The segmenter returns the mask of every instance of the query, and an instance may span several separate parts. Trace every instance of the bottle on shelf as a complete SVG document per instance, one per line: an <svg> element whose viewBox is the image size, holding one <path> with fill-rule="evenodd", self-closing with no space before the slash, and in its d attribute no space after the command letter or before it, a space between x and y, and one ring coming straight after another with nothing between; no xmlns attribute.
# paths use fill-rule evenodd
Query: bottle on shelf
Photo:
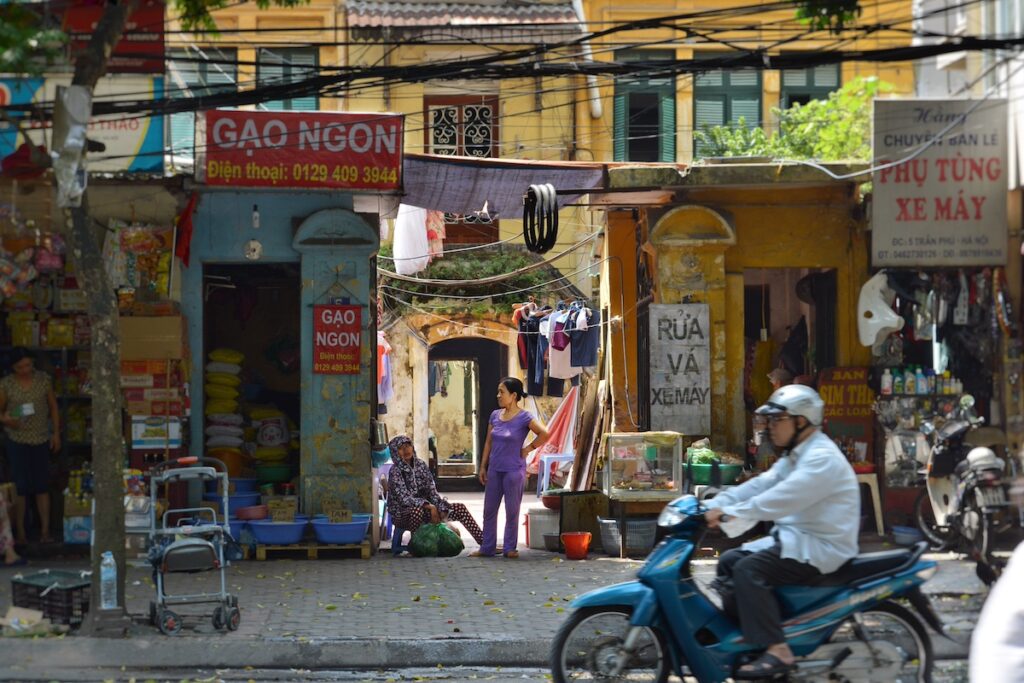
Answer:
<svg viewBox="0 0 1024 683"><path fill-rule="evenodd" d="M919 395L923 395L928 393L927 380L921 366L917 366L915 373L915 381L916 393Z"/></svg>
<svg viewBox="0 0 1024 683"><path fill-rule="evenodd" d="M897 368L894 375L893 380L893 384L892 389L894 394L900 394L904 393L904 376L900 369Z"/></svg>
<svg viewBox="0 0 1024 683"><path fill-rule="evenodd" d="M942 374L941 383L941 389L939 392L940 394L947 395L952 393L951 388L951 374L949 370L945 370Z"/></svg>
<svg viewBox="0 0 1024 683"><path fill-rule="evenodd" d="M881 378L881 395L891 395L893 392L893 377L889 368L885 368Z"/></svg>
<svg viewBox="0 0 1024 683"><path fill-rule="evenodd" d="M904 389L903 393L911 395L916 394L916 375L913 366L908 366L905 371L904 376Z"/></svg>
<svg viewBox="0 0 1024 683"><path fill-rule="evenodd" d="M933 395L937 393L936 389L937 387L936 378L936 374L933 368L929 368L925 370L925 376L927 388L926 393Z"/></svg>

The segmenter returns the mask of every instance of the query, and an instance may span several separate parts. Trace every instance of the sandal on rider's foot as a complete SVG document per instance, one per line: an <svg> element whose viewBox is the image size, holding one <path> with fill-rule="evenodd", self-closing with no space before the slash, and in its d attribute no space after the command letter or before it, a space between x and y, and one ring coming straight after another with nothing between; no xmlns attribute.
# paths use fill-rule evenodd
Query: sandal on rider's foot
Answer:
<svg viewBox="0 0 1024 683"><path fill-rule="evenodd" d="M519 559L519 552L516 550L512 550L504 553L504 557L508 559Z"/></svg>
<svg viewBox="0 0 1024 683"><path fill-rule="evenodd" d="M794 664L787 664L771 653L765 652L757 659L736 670L733 677L737 680L757 680L776 677L791 672L796 668Z"/></svg>

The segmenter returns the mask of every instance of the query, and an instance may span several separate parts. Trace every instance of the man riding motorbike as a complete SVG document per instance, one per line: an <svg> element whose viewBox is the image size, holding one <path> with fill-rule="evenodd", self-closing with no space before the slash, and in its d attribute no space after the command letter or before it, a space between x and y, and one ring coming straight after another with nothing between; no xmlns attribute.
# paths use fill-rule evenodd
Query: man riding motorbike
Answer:
<svg viewBox="0 0 1024 683"><path fill-rule="evenodd" d="M764 679L792 670L795 657L784 639L780 609L773 591L776 586L796 584L835 571L858 554L858 536L860 521L860 494L856 475L839 449L821 430L825 403L813 388L796 384L777 389L756 413L768 419L770 442L784 454L766 473L723 492L708 502L707 523L713 529L733 516L748 521L770 521L776 523L770 535L724 553L720 559L714 586L722 594L724 610L738 618L745 640L766 648L761 657L737 670L736 679Z"/></svg>

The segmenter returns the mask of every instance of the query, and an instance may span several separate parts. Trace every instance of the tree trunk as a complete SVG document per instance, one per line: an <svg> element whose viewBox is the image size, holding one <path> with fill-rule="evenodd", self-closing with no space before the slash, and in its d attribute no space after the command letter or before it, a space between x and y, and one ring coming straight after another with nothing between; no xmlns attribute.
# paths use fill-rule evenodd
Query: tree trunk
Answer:
<svg viewBox="0 0 1024 683"><path fill-rule="evenodd" d="M92 439L92 459L95 506L93 519L92 574L92 593L90 617L85 629L98 632L100 596L100 567L101 553L108 550L113 553L118 567L118 606L123 612L125 577L125 539L122 472L125 452L122 437L118 313L116 296L106 271L93 220L89 212L87 190L79 206L68 210L68 242L79 285L85 292L91 327ZM77 55L72 85L84 86L92 90L103 75L112 52L122 36L128 17L135 7L137 0L127 0L120 3L107 5L85 51Z"/></svg>

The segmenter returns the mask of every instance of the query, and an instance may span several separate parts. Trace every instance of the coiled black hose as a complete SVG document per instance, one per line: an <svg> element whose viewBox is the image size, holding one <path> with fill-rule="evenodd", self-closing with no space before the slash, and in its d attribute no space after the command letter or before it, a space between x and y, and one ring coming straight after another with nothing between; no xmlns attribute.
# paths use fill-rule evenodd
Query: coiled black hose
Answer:
<svg viewBox="0 0 1024 683"><path fill-rule="evenodd" d="M559 216L555 188L550 183L541 185L531 185L524 196L523 225L523 233L526 246L532 252L542 254L553 248L557 241Z"/></svg>

